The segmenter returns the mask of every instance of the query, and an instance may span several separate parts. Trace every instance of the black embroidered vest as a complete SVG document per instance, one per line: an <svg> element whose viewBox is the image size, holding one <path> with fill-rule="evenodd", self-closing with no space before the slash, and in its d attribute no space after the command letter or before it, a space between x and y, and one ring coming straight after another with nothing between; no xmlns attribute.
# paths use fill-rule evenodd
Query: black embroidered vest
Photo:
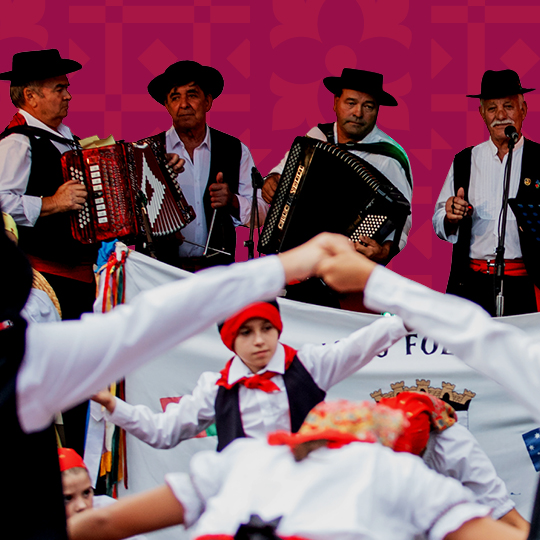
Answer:
<svg viewBox="0 0 540 540"><path fill-rule="evenodd" d="M520 202L540 204L540 190L535 187L535 181L540 179L540 144L524 138L521 173L516 198ZM446 292L460 296L465 285L464 281L469 268L469 260L472 220L469 216L463 220L459 227L458 241L453 245L451 269ZM472 151L471 146L456 154L454 161L454 183L456 195L459 188L463 187L465 194L465 200L468 200L469 192ZM536 285L540 287L540 254L533 243L529 241L524 233L518 229L521 249L524 262L528 273L533 279ZM527 185L524 181L527 178L534 180Z"/></svg>
<svg viewBox="0 0 540 540"><path fill-rule="evenodd" d="M292 432L297 433L307 415L314 406L324 400L326 393L318 387L312 377L296 355L283 376L288 398ZM234 440L238 438L246 437L242 424L239 402L239 384L229 390L222 386L219 387L215 403L215 418L218 440L217 450L221 451Z"/></svg>

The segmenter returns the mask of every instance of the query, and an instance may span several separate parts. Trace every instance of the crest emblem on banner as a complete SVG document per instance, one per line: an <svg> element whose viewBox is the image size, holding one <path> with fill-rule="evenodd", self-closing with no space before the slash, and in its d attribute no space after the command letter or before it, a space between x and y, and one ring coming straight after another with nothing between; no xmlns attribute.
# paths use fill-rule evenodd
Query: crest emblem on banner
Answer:
<svg viewBox="0 0 540 540"><path fill-rule="evenodd" d="M476 393L466 389L461 393L455 391L456 385L449 382L442 381L441 387L437 387L431 386L431 380L421 379L416 379L416 386L405 386L405 381L399 381L394 383L390 383L391 392L383 393L381 388L369 394L377 403L383 398L391 398L396 396L402 392L422 392L427 393L444 401L454 408L457 413L458 422L468 428L468 415L469 407Z"/></svg>

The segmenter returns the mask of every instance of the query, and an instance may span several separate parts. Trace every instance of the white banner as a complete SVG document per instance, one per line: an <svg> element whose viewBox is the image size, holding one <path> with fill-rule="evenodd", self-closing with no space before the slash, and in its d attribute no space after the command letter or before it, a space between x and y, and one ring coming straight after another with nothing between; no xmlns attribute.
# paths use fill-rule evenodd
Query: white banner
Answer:
<svg viewBox="0 0 540 540"><path fill-rule="evenodd" d="M383 355L332 389L326 399L369 400L383 394L394 394L405 388L413 388L432 392L440 397L449 396L458 409L458 418L476 437L493 462L517 506L526 519L530 518L537 476L522 435L537 428L526 411L510 397L503 388L472 370L433 341L413 333L397 343ZM146 405L156 412L161 411L160 399L190 394L202 371L220 371L232 354L221 342L216 326L212 327L127 377L126 382L127 402ZM342 311L283 300L279 300L284 326L281 341L296 348L305 343L323 343L337 340L374 321L379 316ZM198 438L182 442L172 450L156 450L128 434L127 441L128 493L140 492L162 484L164 475L171 471L187 471L191 455L203 449L215 449L216 437ZM126 261L126 303L141 291L175 279L189 278L190 274L155 261L132 251ZM97 463L103 440L103 424L91 419L85 458L88 466L97 473ZM531 332L539 332L540 315L509 317L505 322L517 325ZM175 528L155 534L155 538L168 539L185 538L187 534Z"/></svg>

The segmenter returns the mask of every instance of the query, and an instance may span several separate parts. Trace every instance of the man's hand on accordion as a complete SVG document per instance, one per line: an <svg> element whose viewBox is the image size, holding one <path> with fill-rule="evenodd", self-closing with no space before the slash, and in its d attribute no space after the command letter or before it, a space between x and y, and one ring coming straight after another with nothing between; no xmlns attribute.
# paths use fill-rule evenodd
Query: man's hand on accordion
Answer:
<svg viewBox="0 0 540 540"><path fill-rule="evenodd" d="M87 190L83 184L74 180L69 180L60 186L55 193L55 194L49 197L43 197L42 202L42 206L40 216L45 216L57 213L79 210L82 209L87 197Z"/></svg>
<svg viewBox="0 0 540 540"><path fill-rule="evenodd" d="M261 191L263 199L269 204L271 204L275 193L277 189L281 175L276 173L272 173L265 178L265 181Z"/></svg>
<svg viewBox="0 0 540 540"><path fill-rule="evenodd" d="M166 153L165 156L167 160L167 165L172 169L174 173L179 174L183 172L184 168L185 160L180 158L178 154L174 153Z"/></svg>
<svg viewBox="0 0 540 540"><path fill-rule="evenodd" d="M388 260L392 243L392 241L387 241L380 245L374 240L366 236L359 236L359 242L354 243L356 251L364 255L375 262L381 264L385 264Z"/></svg>

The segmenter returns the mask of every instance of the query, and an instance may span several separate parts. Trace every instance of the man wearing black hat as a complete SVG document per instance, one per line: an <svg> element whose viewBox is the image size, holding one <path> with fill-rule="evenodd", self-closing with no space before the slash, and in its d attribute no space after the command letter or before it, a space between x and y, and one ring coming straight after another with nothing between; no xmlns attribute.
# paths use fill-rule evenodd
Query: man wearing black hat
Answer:
<svg viewBox="0 0 540 540"><path fill-rule="evenodd" d="M0 74L0 80L11 80L10 95L13 103L18 109L7 129L0 136L0 204L13 217L19 229L19 245L28 257L33 267L44 275L57 295L64 319L78 319L82 313L92 311L95 294L95 284L93 265L97 257L97 247L80 243L72 237L69 213L81 209L87 195L84 185L74 181L64 183L61 165L61 155L74 147L74 137L71 130L62 122L67 115L70 99L68 74L81 69L81 63L62 58L56 49L24 52L14 54L11 71ZM82 453L84 447L87 404L83 404L64 414L64 430L67 444Z"/></svg>
<svg viewBox="0 0 540 540"><path fill-rule="evenodd" d="M509 139L504 132L509 126L514 127L517 141L514 146L508 197L536 204L540 203L540 172L537 165L540 154L540 145L522 137L521 131L528 107L522 95L533 90L522 87L517 73L509 69L500 71L486 71L483 75L480 94L466 96L480 99L479 111L489 131L489 140L474 147L469 147L456 155L437 201L433 218L434 229L439 237L453 244L452 266L448 283L447 292L472 300L488 311L492 316L496 314L494 286L494 261L498 240L505 174L509 151ZM535 283L539 284L537 256L538 249L518 227L515 216L509 207L505 234L504 300L504 315L537 312Z"/></svg>
<svg viewBox="0 0 540 540"><path fill-rule="evenodd" d="M383 75L374 72L345 68L340 77L326 77L323 81L326 88L334 94L334 111L336 115L336 123L320 124L309 131L307 136L345 146L347 150L372 164L392 182L410 202L412 197L412 179L409 162L405 152L400 145L376 126L379 106L398 106L395 98L383 90ZM363 243L355 243L356 250L376 261L385 264L405 246L408 234L411 227L411 217L409 215L398 243L394 247L394 232L381 245L366 236L362 238ZM262 192L265 200L271 203L288 156L288 152L279 165L272 170L265 182ZM329 197L335 188L329 184Z"/></svg>
<svg viewBox="0 0 540 540"><path fill-rule="evenodd" d="M194 271L204 267L233 262L236 244L235 226L249 224L252 198L251 171L254 163L248 148L234 137L209 127L206 123L206 114L210 111L213 101L223 92L224 80L218 70L192 61L185 60L177 62L168 67L165 72L153 79L148 86L149 93L157 102L165 106L173 121L173 126L167 131L144 140L166 149L166 152L178 154L184 161L184 171L179 175L178 180L187 199L194 209L197 217L181 231L185 241L178 247L169 241L157 243L158 255L161 259L187 270ZM267 206L261 198L257 201L260 226L266 217ZM208 240L210 249L207 257L204 252Z"/></svg>
<svg viewBox="0 0 540 540"><path fill-rule="evenodd" d="M0 80L11 80L10 97L18 110L8 127L0 136L0 201L5 211L12 215L19 228L20 246L29 257L35 269L43 273L57 294L65 319L78 318L82 312L91 311L96 292L92 265L96 257L96 247L84 245L72 238L69 213L81 209L87 194L83 185L74 181L63 183L60 156L74 147L74 137L71 130L62 122L67 115L70 99L68 74L81 69L81 63L62 58L56 49L18 53L13 56L12 71L0 74Z"/></svg>

